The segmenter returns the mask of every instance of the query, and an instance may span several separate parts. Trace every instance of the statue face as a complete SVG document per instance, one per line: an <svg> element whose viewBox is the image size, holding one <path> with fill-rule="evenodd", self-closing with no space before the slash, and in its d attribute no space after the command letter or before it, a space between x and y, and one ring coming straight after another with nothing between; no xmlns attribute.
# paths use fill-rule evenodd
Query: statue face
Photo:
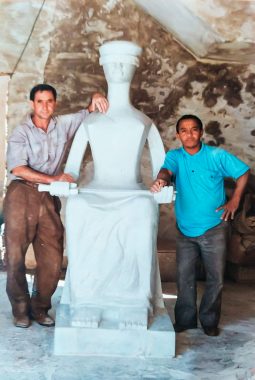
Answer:
<svg viewBox="0 0 255 380"><path fill-rule="evenodd" d="M117 62L113 62L111 63L107 63L103 65L103 69L105 74L106 80L113 83L118 83L131 82L132 79L136 68L136 66L132 64L128 63Z"/></svg>

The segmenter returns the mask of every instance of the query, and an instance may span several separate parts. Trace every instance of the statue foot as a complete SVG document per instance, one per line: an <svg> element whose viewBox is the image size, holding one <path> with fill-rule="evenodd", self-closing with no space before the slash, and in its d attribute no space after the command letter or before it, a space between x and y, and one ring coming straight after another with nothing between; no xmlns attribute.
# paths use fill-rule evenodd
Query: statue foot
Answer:
<svg viewBox="0 0 255 380"><path fill-rule="evenodd" d="M124 308L120 310L119 315L119 329L137 329L135 330L143 329L147 329L148 321L148 312L147 308Z"/></svg>
<svg viewBox="0 0 255 380"><path fill-rule="evenodd" d="M98 328L101 320L101 310L97 308L80 306L81 307L76 307L72 309L71 316L71 325L75 327L96 328Z"/></svg>

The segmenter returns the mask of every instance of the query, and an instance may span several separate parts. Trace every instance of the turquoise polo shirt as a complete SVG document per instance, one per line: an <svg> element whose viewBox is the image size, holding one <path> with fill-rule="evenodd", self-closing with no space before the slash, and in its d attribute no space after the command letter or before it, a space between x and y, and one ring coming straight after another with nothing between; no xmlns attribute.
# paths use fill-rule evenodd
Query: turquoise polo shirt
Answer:
<svg viewBox="0 0 255 380"><path fill-rule="evenodd" d="M181 232L188 237L196 237L202 235L209 229L214 227L220 223L223 210L216 212L215 210L226 202L224 183L224 178L229 177L236 179L245 173L249 168L245 163L233 155L220 148L209 146L202 143L201 148L196 154L192 155L186 152L184 148L175 149L167 152L164 163L162 167L171 171L175 176L176 188L177 192L175 205L175 209L177 224Z"/></svg>

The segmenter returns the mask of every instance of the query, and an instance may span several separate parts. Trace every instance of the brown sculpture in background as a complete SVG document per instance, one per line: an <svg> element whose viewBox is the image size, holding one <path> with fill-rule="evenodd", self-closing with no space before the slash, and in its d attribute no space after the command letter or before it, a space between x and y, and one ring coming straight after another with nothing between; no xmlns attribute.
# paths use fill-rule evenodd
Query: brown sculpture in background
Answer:
<svg viewBox="0 0 255 380"><path fill-rule="evenodd" d="M251 175L246 189L240 209L236 214L235 218L232 223L232 229L231 236L229 244L228 255L227 260L231 263L240 265L245 266L255 266L255 176Z"/></svg>

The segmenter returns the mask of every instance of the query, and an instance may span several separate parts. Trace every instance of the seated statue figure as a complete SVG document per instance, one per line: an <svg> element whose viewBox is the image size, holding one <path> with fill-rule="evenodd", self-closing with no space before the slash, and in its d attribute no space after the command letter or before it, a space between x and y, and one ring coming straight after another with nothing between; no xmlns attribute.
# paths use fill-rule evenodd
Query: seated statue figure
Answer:
<svg viewBox="0 0 255 380"><path fill-rule="evenodd" d="M88 144L90 145L94 163L94 177L88 185L79 189L77 195L69 196L66 208L66 226L68 265L66 281L61 302L70 304L72 326L99 327L101 321L108 318L115 320L120 329L147 328L148 318L156 307L163 307L159 272L156 254L156 243L158 223L158 204L142 182L140 170L142 152L147 140L150 152L153 175L155 176L163 161L165 153L161 138L152 120L131 105L129 93L131 81L136 67L139 63L138 57L141 53L141 48L132 42L124 41L112 41L102 45L100 49L100 63L103 67L108 86L108 94L109 108L106 114L94 113L88 116L77 132L68 157L65 172L70 174L78 181L83 157Z"/></svg>

